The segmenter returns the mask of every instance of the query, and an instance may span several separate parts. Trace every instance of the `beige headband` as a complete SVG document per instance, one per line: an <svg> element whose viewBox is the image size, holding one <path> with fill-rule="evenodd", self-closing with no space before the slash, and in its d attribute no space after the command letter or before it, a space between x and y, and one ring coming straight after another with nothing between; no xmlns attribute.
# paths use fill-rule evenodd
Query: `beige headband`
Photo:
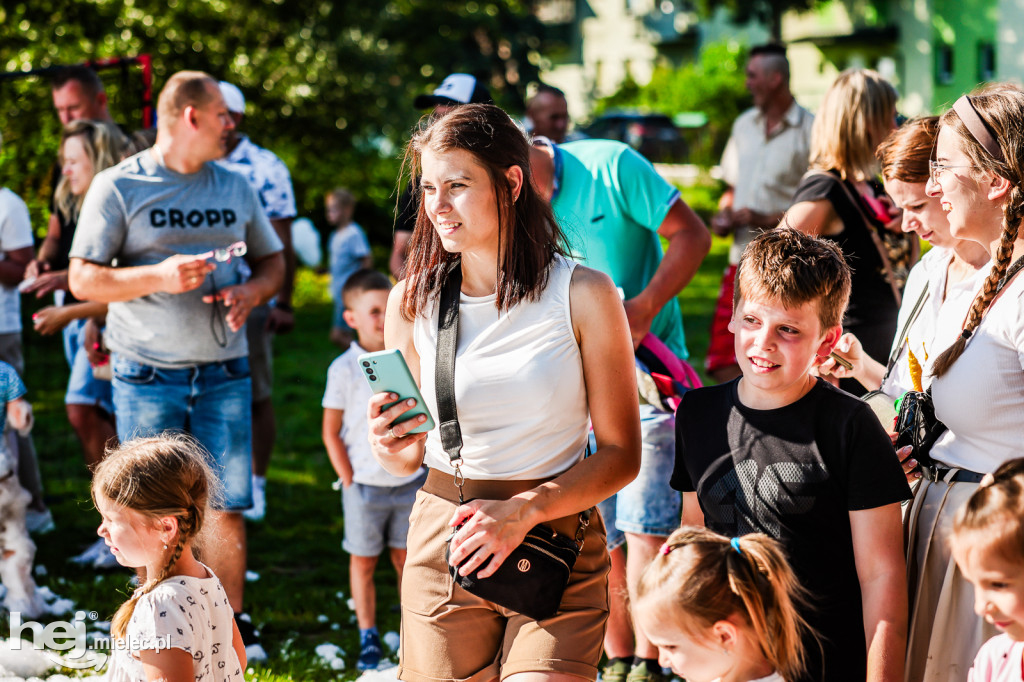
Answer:
<svg viewBox="0 0 1024 682"><path fill-rule="evenodd" d="M1002 151L994 134L978 113L968 95L963 95L954 103L953 108L972 136L992 157L1001 163L1005 160Z"/></svg>

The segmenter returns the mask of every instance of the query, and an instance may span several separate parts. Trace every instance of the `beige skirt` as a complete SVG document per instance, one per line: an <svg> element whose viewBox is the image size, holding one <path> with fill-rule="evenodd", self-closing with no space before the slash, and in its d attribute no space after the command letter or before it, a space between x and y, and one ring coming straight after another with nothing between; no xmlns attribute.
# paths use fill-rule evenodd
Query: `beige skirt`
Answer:
<svg viewBox="0 0 1024 682"><path fill-rule="evenodd" d="M949 539L955 514L977 488L977 483L962 482L952 483L923 480L912 503L907 520L907 561L910 610L907 657L905 678L907 682L963 682L966 678L981 645L998 632L974 612L974 588L961 574L951 555Z"/></svg>

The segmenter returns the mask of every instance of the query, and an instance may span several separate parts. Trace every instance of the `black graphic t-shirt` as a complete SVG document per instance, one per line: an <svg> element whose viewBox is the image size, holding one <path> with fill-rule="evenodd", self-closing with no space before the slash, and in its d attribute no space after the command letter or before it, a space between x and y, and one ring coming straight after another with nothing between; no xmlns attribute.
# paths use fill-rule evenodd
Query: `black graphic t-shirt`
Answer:
<svg viewBox="0 0 1024 682"><path fill-rule="evenodd" d="M780 540L799 580L811 597L811 610L803 615L823 637L825 676L820 671L821 659L810 646L813 672L807 680L863 680L866 672L866 651L860 588L856 571L849 516L850 511L870 509L910 499L910 491L889 439L867 404L821 380L803 397L792 404L773 410L753 410L739 403L737 381L687 392L677 412L676 461L671 483L676 490L697 493L707 527L728 537L760 532Z"/></svg>

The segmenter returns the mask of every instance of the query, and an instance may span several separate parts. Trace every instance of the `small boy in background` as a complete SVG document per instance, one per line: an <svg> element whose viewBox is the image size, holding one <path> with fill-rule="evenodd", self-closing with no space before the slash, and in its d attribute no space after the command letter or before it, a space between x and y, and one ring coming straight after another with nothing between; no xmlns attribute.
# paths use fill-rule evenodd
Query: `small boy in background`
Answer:
<svg viewBox="0 0 1024 682"><path fill-rule="evenodd" d="M821 636L821 644L804 642L810 655L808 680L902 680L907 628L907 591L900 505L911 493L890 439L867 404L809 373L814 365L826 359L839 338L850 291L850 270L835 244L784 227L762 233L748 245L739 263L730 328L742 376L727 383L686 392L677 412L676 462L670 485L683 493L683 525L702 525L731 538L759 531L781 541L811 605L801 614Z"/></svg>
<svg viewBox="0 0 1024 682"><path fill-rule="evenodd" d="M387 543L400 586L405 558L410 514L417 490L423 485L425 471L401 479L388 473L375 461L369 446L366 412L372 392L357 362L359 354L384 350L384 318L391 282L384 274L363 268L351 275L342 290L345 320L357 334L357 340L330 365L323 405L322 440L341 484L344 521L343 549L350 554L350 584L360 635L360 653L356 664L359 670L376 669L381 657L381 647L375 619L376 593L373 577L379 556Z"/></svg>
<svg viewBox="0 0 1024 682"><path fill-rule="evenodd" d="M349 190L339 187L328 193L325 198L325 205L327 222L334 228L329 241L330 292L335 305L330 340L343 350L347 349L352 340L352 329L342 314L345 309L342 290L348 278L359 269L372 267L371 251L365 234L362 228L351 220L356 203L355 198Z"/></svg>

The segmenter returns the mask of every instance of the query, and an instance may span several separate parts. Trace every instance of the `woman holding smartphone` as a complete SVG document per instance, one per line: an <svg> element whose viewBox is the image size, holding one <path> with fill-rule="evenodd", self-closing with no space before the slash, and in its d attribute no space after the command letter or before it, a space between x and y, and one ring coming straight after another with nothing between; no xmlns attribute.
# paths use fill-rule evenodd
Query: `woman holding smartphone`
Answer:
<svg viewBox="0 0 1024 682"><path fill-rule="evenodd" d="M396 425L412 400L381 410L398 396L380 392L369 403L370 439L376 457L393 475L409 474L425 463L430 473L412 511L402 598L403 624L400 678L404 680L530 678L560 680L596 678L608 608L606 575L610 566L600 514L593 515L556 616L539 621L476 597L453 583L445 556L446 541L450 536L450 560L463 576L480 569L480 578L490 577L535 525L544 522L563 535L575 535L580 514L620 489L636 475L640 460L640 437L632 347L626 316L617 291L607 276L567 260L559 226L531 180L528 141L504 111L491 105L464 105L434 120L413 136L406 153L411 177L418 178L422 199L403 280L390 294L385 326L386 346L401 350L422 390L426 405L437 418L435 383L439 294L449 277L461 275L453 389L463 441L461 465L456 473L437 429L419 435L411 432L426 419L424 415ZM589 418L592 422L598 448L585 458Z"/></svg>

